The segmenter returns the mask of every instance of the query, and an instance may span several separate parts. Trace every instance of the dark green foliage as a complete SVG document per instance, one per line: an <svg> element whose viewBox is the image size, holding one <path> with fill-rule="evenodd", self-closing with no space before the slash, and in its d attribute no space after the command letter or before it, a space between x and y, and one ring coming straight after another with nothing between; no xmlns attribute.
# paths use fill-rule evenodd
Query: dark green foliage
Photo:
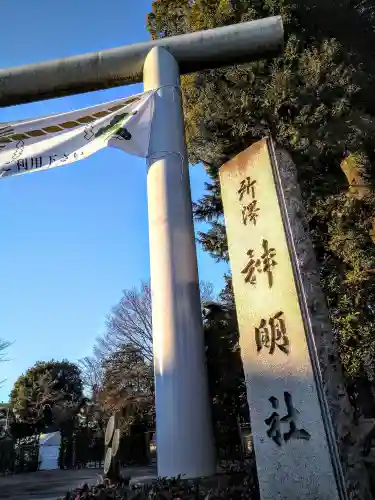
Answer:
<svg viewBox="0 0 375 500"><path fill-rule="evenodd" d="M0 475L5 474L12 474L37 471L39 466L39 441L38 436L30 436L27 438L19 439L9 436L0 439Z"/></svg>
<svg viewBox="0 0 375 500"><path fill-rule="evenodd" d="M231 310L235 312L235 304L233 291L232 284L232 279L230 275L226 274L224 276L225 281L225 285L219 296L220 299L223 304Z"/></svg>
<svg viewBox="0 0 375 500"><path fill-rule="evenodd" d="M103 362L103 376L102 387L98 397L103 408L107 411L119 411L119 425L122 431L127 433L133 424L141 423L146 424L153 421L154 415L154 391L153 366L145 360L140 349L132 345L123 345L107 357Z"/></svg>
<svg viewBox="0 0 375 500"><path fill-rule="evenodd" d="M272 135L278 146L287 150L295 162L307 211L311 234L320 267L322 284L326 295L346 374L353 384L375 379L375 338L372 334L375 328L375 248L371 233L375 213L374 178L372 165L375 158L375 110L373 94L375 70L374 45L374 6L372 1L330 0L310 0L296 4L291 0L197 0L193 3L187 0L155 1L148 20L150 33L155 37L199 30L278 14L282 14L286 33L284 54L271 60L261 60L244 65L197 73L182 78L189 156L192 163L202 162L212 180L206 187L206 193L194 208L195 218L211 223L211 229L200 237L203 247L219 260L228 258L218 182L218 168L226 161L265 135ZM355 174L366 180L367 196L357 197L349 188L345 166L350 161Z"/></svg>
<svg viewBox="0 0 375 500"><path fill-rule="evenodd" d="M76 364L65 361L52 361L46 362L38 362L17 379L10 395L10 402L18 423L28 425L35 431L41 431L50 426L54 426L58 428L64 427L67 422L72 420L84 401L82 383L79 369Z"/></svg>
<svg viewBox="0 0 375 500"><path fill-rule="evenodd" d="M209 387L212 404L212 415L217 453L218 459L232 459L241 457L241 444L239 432L239 425L249 421L249 412L247 403L245 382L239 346L239 335L236 317L231 309L217 303L206 304L203 313Z"/></svg>
<svg viewBox="0 0 375 500"><path fill-rule="evenodd" d="M169 479L160 478L152 484L139 488L133 489L128 486L129 480L124 478L117 483L104 482L91 488L86 485L72 492L66 494L63 498L67 500L93 499L95 498L103 500L143 500L152 499L156 500L169 499L192 500L204 500L208 498L215 500L221 499L242 500L258 500L259 497L257 485L254 480L254 476L252 472L253 464L249 463L237 470L217 475L216 477L208 479L184 480L180 477Z"/></svg>
<svg viewBox="0 0 375 500"><path fill-rule="evenodd" d="M59 460L59 465L61 469L78 468L84 468L93 466L97 468L102 468L104 464L105 450L104 438L103 433L98 432L90 428L75 428L74 433L70 440L64 440ZM137 466L143 466L148 465L148 458L146 440L144 429L132 427L128 435L122 435L121 437L118 455L122 467Z"/></svg>
<svg viewBox="0 0 375 500"><path fill-rule="evenodd" d="M16 459L16 455L14 443L14 440L9 437L0 439L0 474L4 474L8 473L13 472L14 466Z"/></svg>

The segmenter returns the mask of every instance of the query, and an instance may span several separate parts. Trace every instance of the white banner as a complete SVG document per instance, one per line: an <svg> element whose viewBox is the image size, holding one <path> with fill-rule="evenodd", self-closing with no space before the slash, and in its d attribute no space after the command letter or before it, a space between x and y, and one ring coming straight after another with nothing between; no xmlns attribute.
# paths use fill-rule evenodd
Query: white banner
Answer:
<svg viewBox="0 0 375 500"><path fill-rule="evenodd" d="M56 114L50 116L6 123L0 123L0 178L40 170L44 170L74 162L86 158L97 151L107 146L115 147L134 155L146 157L148 153L151 125L153 114L154 90L145 93L76 111Z"/></svg>

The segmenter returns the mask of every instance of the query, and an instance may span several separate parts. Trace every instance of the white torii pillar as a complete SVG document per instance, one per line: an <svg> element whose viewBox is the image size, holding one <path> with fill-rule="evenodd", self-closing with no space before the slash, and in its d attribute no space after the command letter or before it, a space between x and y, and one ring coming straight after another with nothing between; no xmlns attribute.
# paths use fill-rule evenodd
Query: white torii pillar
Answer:
<svg viewBox="0 0 375 500"><path fill-rule="evenodd" d="M148 195L153 322L156 393L158 474L162 476L184 475L190 478L214 473L215 468L202 328L189 177L179 82L179 75L201 70L246 62L279 53L283 45L283 25L280 16L263 19L96 52L14 68L0 69L0 107L81 93L140 82L143 74L145 90L158 89L148 164Z"/></svg>
<svg viewBox="0 0 375 500"><path fill-rule="evenodd" d="M183 474L187 477L210 475L215 472L215 461L206 369L204 341L201 314L199 285L188 166L180 88L179 64L168 51L161 47L154 47L147 56L144 67L144 90L157 90L149 153L147 181L152 302L152 313L156 403L156 430L158 475L163 477Z"/></svg>

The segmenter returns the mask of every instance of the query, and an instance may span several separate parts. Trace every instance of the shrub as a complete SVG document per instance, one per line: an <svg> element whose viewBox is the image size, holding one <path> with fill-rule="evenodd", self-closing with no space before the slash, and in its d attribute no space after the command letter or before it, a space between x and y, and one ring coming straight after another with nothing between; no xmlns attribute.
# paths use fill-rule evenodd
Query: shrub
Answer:
<svg viewBox="0 0 375 500"><path fill-rule="evenodd" d="M236 500L258 500L259 496L256 478L252 464L228 472L222 473L210 478L203 478L196 480L186 480L180 477L170 479L160 478L151 485L135 488L129 487L129 479L122 479L119 483L115 484L105 481L100 484L90 487L86 484L81 488L67 494L59 500L87 500L91 499L106 500L200 500L217 500L221 499Z"/></svg>

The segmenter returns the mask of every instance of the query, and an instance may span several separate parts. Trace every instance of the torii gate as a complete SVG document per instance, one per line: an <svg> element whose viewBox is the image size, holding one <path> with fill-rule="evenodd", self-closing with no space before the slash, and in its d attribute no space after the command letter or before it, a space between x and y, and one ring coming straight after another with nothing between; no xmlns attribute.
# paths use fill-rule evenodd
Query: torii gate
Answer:
<svg viewBox="0 0 375 500"><path fill-rule="evenodd" d="M143 79L145 91L156 89L159 95L150 141L147 175L153 334L156 399L156 423L158 475L194 477L212 475L216 470L207 382L194 231L187 154L180 89L180 74L245 62L279 53L283 44L283 25L280 16L264 19L97 52L47 62L0 70L0 107L59 97L139 82Z"/></svg>

